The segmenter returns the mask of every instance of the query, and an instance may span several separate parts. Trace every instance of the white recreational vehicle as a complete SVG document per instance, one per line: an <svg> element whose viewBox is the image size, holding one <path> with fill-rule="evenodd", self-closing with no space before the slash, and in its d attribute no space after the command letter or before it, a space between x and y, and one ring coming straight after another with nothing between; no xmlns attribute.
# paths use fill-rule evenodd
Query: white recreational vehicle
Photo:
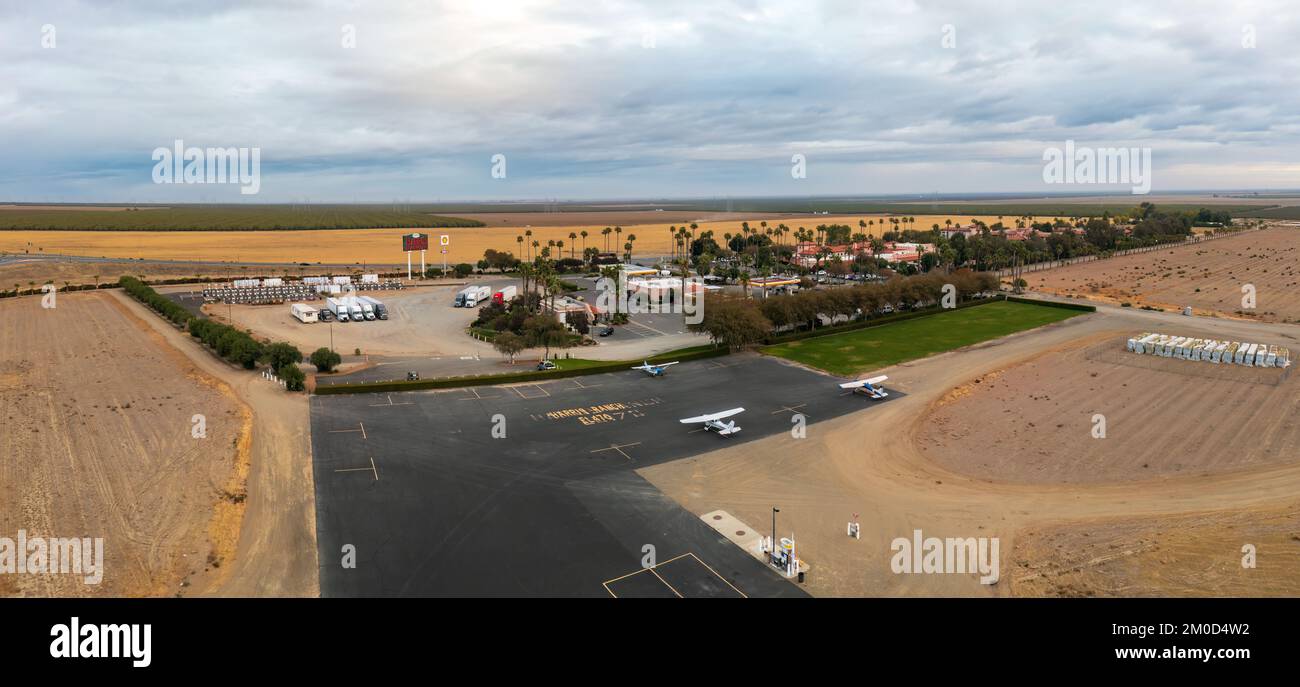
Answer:
<svg viewBox="0 0 1300 687"><path fill-rule="evenodd" d="M306 323L314 323L318 321L318 311L314 308L305 304L300 303L296 303L291 305L291 312L293 316L301 322Z"/></svg>

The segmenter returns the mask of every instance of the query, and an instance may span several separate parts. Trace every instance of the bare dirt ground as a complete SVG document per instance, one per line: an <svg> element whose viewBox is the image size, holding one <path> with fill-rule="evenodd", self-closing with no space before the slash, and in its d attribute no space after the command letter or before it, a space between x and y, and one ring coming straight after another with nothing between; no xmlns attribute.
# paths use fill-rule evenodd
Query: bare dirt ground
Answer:
<svg viewBox="0 0 1300 687"><path fill-rule="evenodd" d="M1021 535L1011 556L1013 567L1008 582L1014 594L1022 596L1268 596L1287 597L1296 595L1295 571L1300 569L1300 501L1283 508L1147 519L1031 528ZM1255 568L1243 566L1247 546L1253 547Z"/></svg>
<svg viewBox="0 0 1300 687"><path fill-rule="evenodd" d="M1235 316L1246 316L1263 321L1300 322L1300 229L1275 227L1214 241L1068 266L1024 275L1032 290L1059 295L1081 295L1094 300L1177 309L1190 305L1198 312ZM1256 288L1256 307L1253 313L1242 311L1242 286L1250 283Z"/></svg>
<svg viewBox="0 0 1300 687"><path fill-rule="evenodd" d="M807 438L773 437L722 448L700 456L642 469L643 476L694 513L726 510L754 528L767 524L773 507L779 507L778 534L795 534L801 557L811 566L806 589L820 596L988 596L1058 594L1187 593L1188 586L1228 579L1222 588L1207 587L1206 594L1300 594L1300 576L1285 572L1300 544L1290 530L1300 478L1300 462L1285 454L1242 464L1208 463L1215 471L1172 470L1164 477L1115 482L1020 483L962 474L933 461L919 446L931 430L930 409L958 388L1006 371L1055 349L1069 349L1077 340L1111 336L1116 331L1141 331L1167 315L1108 310L954 352L888 368L889 386L908 395L846 416L808 426ZM890 565L893 539L909 537L915 529L930 537L997 537L1000 543L1001 581L982 586L974 574L894 574ZM1144 527L1159 534L1164 547L1123 562L1141 580L1131 585L1113 573L1113 561L1100 555L1081 557L1072 547L1076 541L1101 541L1098 552L1142 546ZM1277 338L1300 334L1295 326L1198 319L1197 324L1226 337ZM1159 425L1180 420L1183 399L1165 399L1166 415L1151 417L1143 427L1122 417L1112 418L1109 431L1170 438ZM1208 567L1241 558L1242 533L1259 537L1261 561L1251 575L1206 575ZM1078 582L1071 588L1019 577L1037 571L1073 570ZM1110 390L1096 387L1096 397L1078 399L1083 408L1065 408L1050 429L1102 403ZM857 514L862 525L861 540L847 538L844 526ZM1148 470L1121 456L1115 474ZM1272 447L1274 436L1245 438L1262 449ZM1288 419L1273 420L1274 428L1293 438ZM1086 423L1075 445L1091 441ZM1043 538L1047 528L1072 528ZM1022 399L1017 407L1049 402ZM1042 397L1045 392L1024 388L1024 393ZM992 449L972 444L972 453ZM1216 446L1228 449L1226 435ZM870 403L854 396L845 402Z"/></svg>
<svg viewBox="0 0 1300 687"><path fill-rule="evenodd" d="M1293 461L1300 450L1300 378L1288 374L1290 370L1246 368L1136 355L1122 351L1127 331L1117 331L1048 351L1003 371L987 374L946 394L932 409L918 446L927 457L950 470L993 481L1029 483L1085 483L1122 482L1185 475L1201 475ZM1105 439L1093 439L1094 414L1105 416Z"/></svg>
<svg viewBox="0 0 1300 687"><path fill-rule="evenodd" d="M0 444L0 534L13 538L21 528L34 537L104 537L104 582L92 587L73 575L0 575L0 594L30 596L166 596L189 593L233 557L243 504L251 423L249 411L223 382L204 372L166 343L147 323L107 293L59 294L55 308L45 310L37 297L0 300L0 404L3 421ZM194 414L204 415L206 438L193 438Z"/></svg>
<svg viewBox="0 0 1300 687"><path fill-rule="evenodd" d="M232 562L195 586L199 594L220 596L320 596L315 531L315 509L307 396L289 393L252 372L230 366L204 349L201 345L116 289L107 294L141 317L162 338L206 373L225 382L252 410L252 427L245 507Z"/></svg>

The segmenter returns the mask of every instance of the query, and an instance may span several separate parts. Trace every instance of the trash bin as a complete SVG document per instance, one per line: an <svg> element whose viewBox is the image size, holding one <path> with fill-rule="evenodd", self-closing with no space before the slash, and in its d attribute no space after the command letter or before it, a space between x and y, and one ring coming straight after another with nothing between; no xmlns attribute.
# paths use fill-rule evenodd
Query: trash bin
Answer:
<svg viewBox="0 0 1300 687"><path fill-rule="evenodd" d="M798 582L802 585L805 581L805 574L807 574L803 571L799 571L798 574Z"/></svg>

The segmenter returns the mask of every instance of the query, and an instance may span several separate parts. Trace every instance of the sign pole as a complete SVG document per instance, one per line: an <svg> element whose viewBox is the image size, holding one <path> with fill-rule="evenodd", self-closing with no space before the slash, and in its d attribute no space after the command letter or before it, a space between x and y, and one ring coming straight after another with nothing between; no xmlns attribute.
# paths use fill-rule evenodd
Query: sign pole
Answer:
<svg viewBox="0 0 1300 687"><path fill-rule="evenodd" d="M408 281L412 280L411 271L411 256L410 252L407 252L408 260Z"/></svg>

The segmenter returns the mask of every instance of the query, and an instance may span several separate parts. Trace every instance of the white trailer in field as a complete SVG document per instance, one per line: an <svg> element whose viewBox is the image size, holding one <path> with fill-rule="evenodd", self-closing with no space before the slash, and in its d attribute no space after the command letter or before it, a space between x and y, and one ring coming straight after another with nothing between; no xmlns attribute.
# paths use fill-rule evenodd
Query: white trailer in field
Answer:
<svg viewBox="0 0 1300 687"><path fill-rule="evenodd" d="M1256 352L1254 363L1255 366L1264 367L1267 359L1268 350L1266 345L1260 344Z"/></svg>
<svg viewBox="0 0 1300 687"><path fill-rule="evenodd" d="M380 281L379 274L362 274L361 277L361 283L366 284L378 284Z"/></svg>
<svg viewBox="0 0 1300 687"><path fill-rule="evenodd" d="M274 287L283 285L283 278L268 278L262 281L262 287Z"/></svg>
<svg viewBox="0 0 1300 687"><path fill-rule="evenodd" d="M1225 354L1230 346L1230 342L1219 342L1216 346L1212 354L1211 361L1216 364L1220 364L1223 360Z"/></svg>
<svg viewBox="0 0 1300 687"><path fill-rule="evenodd" d="M293 316L301 322L306 323L314 323L319 321L318 311L312 307L302 303L296 303L291 305L291 312Z"/></svg>

